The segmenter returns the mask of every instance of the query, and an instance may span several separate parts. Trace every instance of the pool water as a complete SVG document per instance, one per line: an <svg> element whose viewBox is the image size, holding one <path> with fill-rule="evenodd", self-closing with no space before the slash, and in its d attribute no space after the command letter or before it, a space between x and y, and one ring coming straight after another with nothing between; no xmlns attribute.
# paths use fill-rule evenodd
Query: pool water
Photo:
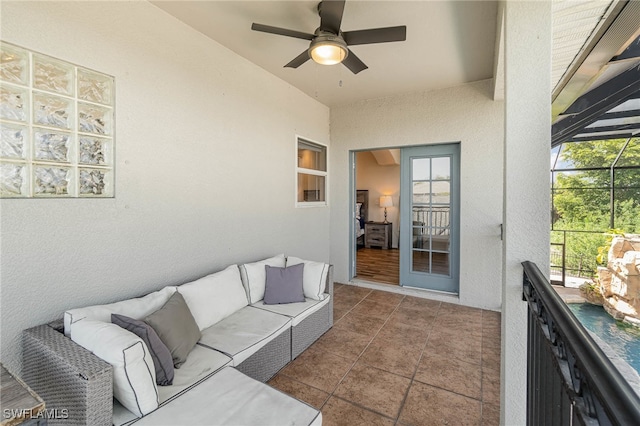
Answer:
<svg viewBox="0 0 640 426"><path fill-rule="evenodd" d="M640 374L640 329L622 322L614 319L600 306L593 305L588 303L576 303L567 305L584 327L595 334L608 344L611 348L633 368Z"/></svg>

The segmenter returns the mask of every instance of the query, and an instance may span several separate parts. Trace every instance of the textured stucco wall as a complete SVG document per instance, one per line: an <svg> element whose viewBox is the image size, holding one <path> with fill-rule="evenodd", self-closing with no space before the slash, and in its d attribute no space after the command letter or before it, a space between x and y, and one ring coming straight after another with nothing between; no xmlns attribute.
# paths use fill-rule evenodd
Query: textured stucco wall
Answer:
<svg viewBox="0 0 640 426"><path fill-rule="evenodd" d="M502 221L503 143L503 102L492 101L492 82L488 80L443 90L406 94L393 97L370 100L331 109L332 170L331 191L331 259L335 266L335 281L349 281L349 150L355 150L455 142L461 141L461 188L460 291L459 302L466 305L490 309L499 309L501 305L501 245L499 225Z"/></svg>
<svg viewBox="0 0 640 426"><path fill-rule="evenodd" d="M137 296L170 284L182 283L235 263L255 260L282 252L316 260L329 261L329 208L294 209L295 134L329 144L329 109L325 106L173 18L148 2L1 2L1 40L116 76L116 199L1 200L1 359L12 371L20 371L20 330L61 317L65 309Z"/></svg>
<svg viewBox="0 0 640 426"><path fill-rule="evenodd" d="M551 2L537 2L507 1L504 5L505 31L505 91L504 206L505 226L503 256L504 261L503 284L501 384L501 424L510 425L526 424L527 336L527 312L526 303L522 301L522 261L534 261L548 278L549 266L550 233L549 160L551 116L550 100L551 96Z"/></svg>

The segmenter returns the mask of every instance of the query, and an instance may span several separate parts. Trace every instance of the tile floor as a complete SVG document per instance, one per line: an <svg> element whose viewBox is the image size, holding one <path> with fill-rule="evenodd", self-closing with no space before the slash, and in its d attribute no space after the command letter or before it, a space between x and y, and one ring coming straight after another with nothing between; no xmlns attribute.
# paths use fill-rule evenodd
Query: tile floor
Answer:
<svg viewBox="0 0 640 426"><path fill-rule="evenodd" d="M336 284L334 299L334 327L270 380L269 384L322 410L324 425L499 425L500 361L500 313L348 285Z"/></svg>

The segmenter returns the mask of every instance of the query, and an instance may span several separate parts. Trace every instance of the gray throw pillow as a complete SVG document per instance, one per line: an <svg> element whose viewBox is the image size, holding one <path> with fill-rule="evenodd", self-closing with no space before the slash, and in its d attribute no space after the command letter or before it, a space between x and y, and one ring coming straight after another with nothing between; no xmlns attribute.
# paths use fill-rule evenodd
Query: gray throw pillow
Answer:
<svg viewBox="0 0 640 426"><path fill-rule="evenodd" d="M172 356L169 350L159 337L153 328L143 321L134 319L123 315L115 314L111 314L111 322L135 334L144 341L151 354L156 374L156 384L163 386L171 385L174 378L174 368Z"/></svg>
<svg viewBox="0 0 640 426"><path fill-rule="evenodd" d="M266 266L266 277L264 301L265 304L283 304L301 302L305 301L303 289L303 272L304 264L299 264L284 268Z"/></svg>
<svg viewBox="0 0 640 426"><path fill-rule="evenodd" d="M168 348L172 356L175 369L179 368L186 360L189 353L200 339L201 335L199 328L182 295L177 290L169 299L164 306L145 318L145 322L149 324L156 332L162 341Z"/></svg>

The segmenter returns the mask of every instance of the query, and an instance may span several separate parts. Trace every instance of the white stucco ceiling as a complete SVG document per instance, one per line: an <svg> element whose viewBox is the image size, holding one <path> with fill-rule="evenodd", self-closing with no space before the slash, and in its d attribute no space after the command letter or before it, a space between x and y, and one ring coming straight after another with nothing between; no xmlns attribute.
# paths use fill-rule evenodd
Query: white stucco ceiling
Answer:
<svg viewBox="0 0 640 426"><path fill-rule="evenodd" d="M190 0L152 0L151 3L217 42L301 90L327 106L333 106L405 93L450 87L494 77L494 62L500 67L502 58L495 47L503 45L496 42L499 8L498 1L480 0L346 0L341 29L345 31L403 25L407 25L407 40L403 42L353 46L352 50L369 68L354 76L344 65L325 66L309 61L296 69L284 68L285 64L307 49L310 41L253 31L250 24L257 23L311 33L320 25L317 7L319 0L252 1ZM626 39L611 44L609 51L585 78L578 69L592 53L592 49L627 1L618 0L553 0L553 50L551 83L554 88L554 115L592 86L592 80ZM497 68L495 97L500 98L503 74Z"/></svg>
<svg viewBox="0 0 640 426"><path fill-rule="evenodd" d="M152 3L190 26L301 90L326 105L331 106L416 91L449 87L493 77L494 52L496 29L497 1L381 1L347 0L342 23L343 31L403 25L407 25L407 40L403 42L355 46L351 49L370 68L355 75L342 65L325 66L309 61L296 69L284 68L285 64L308 48L309 41L252 31L250 26L253 22L311 33L318 27L317 0L267 1L153 1Z"/></svg>

